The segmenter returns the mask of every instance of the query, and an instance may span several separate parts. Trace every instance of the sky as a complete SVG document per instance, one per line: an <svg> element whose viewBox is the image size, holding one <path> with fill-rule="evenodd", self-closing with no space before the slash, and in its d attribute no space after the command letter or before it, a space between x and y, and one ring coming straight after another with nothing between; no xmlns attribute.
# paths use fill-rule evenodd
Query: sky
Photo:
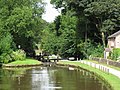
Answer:
<svg viewBox="0 0 120 90"><path fill-rule="evenodd" d="M46 10L45 14L42 15L42 18L48 22L53 22L56 16L58 16L60 13L53 7L54 6L50 4L50 0L44 0L47 4L45 8L45 12Z"/></svg>

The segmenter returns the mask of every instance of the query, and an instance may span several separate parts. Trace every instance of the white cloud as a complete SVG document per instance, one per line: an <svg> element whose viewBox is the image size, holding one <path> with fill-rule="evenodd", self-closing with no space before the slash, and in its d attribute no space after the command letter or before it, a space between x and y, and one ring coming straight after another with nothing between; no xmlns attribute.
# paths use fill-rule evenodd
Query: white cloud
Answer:
<svg viewBox="0 0 120 90"><path fill-rule="evenodd" d="M42 18L48 22L53 22L56 16L60 15L60 13L53 7L54 6L50 4L50 0L46 0L44 1L48 3L47 4L45 8L45 12L46 10L45 14L42 15Z"/></svg>

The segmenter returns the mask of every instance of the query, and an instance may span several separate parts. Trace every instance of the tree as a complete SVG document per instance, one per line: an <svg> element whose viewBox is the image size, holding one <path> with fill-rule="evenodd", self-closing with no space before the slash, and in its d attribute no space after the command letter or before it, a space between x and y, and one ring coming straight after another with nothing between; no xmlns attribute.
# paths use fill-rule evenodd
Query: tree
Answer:
<svg viewBox="0 0 120 90"><path fill-rule="evenodd" d="M86 6L88 7L84 10L86 14L86 15L92 23L94 23L96 27L101 33L102 40L104 47L104 49L106 45L105 40L107 36L107 35L104 34L107 33L108 33L112 31L112 30L116 30L116 29L119 25L117 24L119 20L118 18L120 13L119 9L120 7L120 1L116 0L99 0L101 1L91 2L91 3Z"/></svg>
<svg viewBox="0 0 120 90"><path fill-rule="evenodd" d="M42 17L42 13L44 13L44 2L43 4L42 0L16 0L18 1L14 0L5 0L7 1L1 0L0 3L0 9L1 7L0 14L0 20L2 25L1 25L4 29L7 32L11 34L13 39L12 39L15 44L15 45L18 49L18 45L22 46L21 47L21 49L25 50L27 53L28 56L30 53L34 53L34 50L35 44L39 42L41 31L43 30L45 23L45 21L40 17Z"/></svg>
<svg viewBox="0 0 120 90"><path fill-rule="evenodd" d="M60 54L66 57L73 56L76 58L78 55L82 55L79 57L89 57L89 55L93 55L96 56L100 55L102 56L103 51L106 45L107 36L120 29L119 25L120 5L120 1L118 0L51 0L51 2L54 6L56 9L61 8L61 15L57 17L54 23L54 27L52 31L50 27L49 26L45 32L47 31L49 37L44 37L48 39L45 39L51 42L46 42L46 44L48 48L49 47L48 52L50 50L54 52L55 49L51 46L57 46L59 46L59 50ZM96 49L94 51L95 53L92 53L92 49ZM61 43L57 42L58 39ZM50 46L53 48L51 48L48 46ZM101 53L97 53L95 52L99 52Z"/></svg>
<svg viewBox="0 0 120 90"><path fill-rule="evenodd" d="M49 24L47 28L46 26L46 29L43 30L42 35L41 46L44 51L49 53L50 54L60 54L60 50L61 46L62 43L60 38L57 36L56 37L55 26L52 22L52 24Z"/></svg>

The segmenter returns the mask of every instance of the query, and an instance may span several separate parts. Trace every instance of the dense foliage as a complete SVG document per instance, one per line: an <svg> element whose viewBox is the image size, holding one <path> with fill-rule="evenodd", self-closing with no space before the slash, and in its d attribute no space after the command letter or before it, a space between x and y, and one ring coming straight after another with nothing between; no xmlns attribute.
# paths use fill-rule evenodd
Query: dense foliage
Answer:
<svg viewBox="0 0 120 90"><path fill-rule="evenodd" d="M40 49L43 51L47 52L50 54L58 54L63 57L73 57L76 59L89 58L89 56L99 56L103 57L104 48L107 46L107 37L117 31L120 30L120 0L51 0L51 4L53 4L56 9L61 9L61 15L60 15L55 19L53 23L49 23L45 22L42 18L42 14L44 13L44 9L45 3L41 0L0 0L0 54L0 62L5 63L13 61L17 59L21 59L21 57L30 56L34 56L35 52L34 51L36 48L37 50L36 45L41 45ZM23 53L19 52L18 48L19 49L22 49Z"/></svg>
<svg viewBox="0 0 120 90"><path fill-rule="evenodd" d="M11 61L11 58L10 53L11 53L17 50L19 45L19 48L25 51L28 57L29 56L34 55L34 52L35 44L39 42L41 32L43 29L46 22L43 20L42 19L42 15L44 12L44 4L42 0L0 0L0 62L7 62Z"/></svg>
<svg viewBox="0 0 120 90"><path fill-rule="evenodd" d="M107 37L117 31L120 30L120 0L51 0L51 2L55 7L56 9L61 8L61 15L57 17L53 24L52 30L48 28L43 32L47 33L47 37L44 37L43 44L44 50L48 51L50 53L59 54L65 57L70 57L81 58L85 57L87 58L90 56L99 56L103 57L104 48L107 46Z"/></svg>
<svg viewBox="0 0 120 90"><path fill-rule="evenodd" d="M111 53L111 59L114 60L120 60L120 48L114 48L112 52Z"/></svg>

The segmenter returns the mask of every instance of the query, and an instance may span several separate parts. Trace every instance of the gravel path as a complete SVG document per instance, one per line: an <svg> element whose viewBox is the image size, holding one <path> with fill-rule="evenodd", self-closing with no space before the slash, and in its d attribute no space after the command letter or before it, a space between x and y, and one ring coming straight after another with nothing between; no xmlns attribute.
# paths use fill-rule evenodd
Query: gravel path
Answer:
<svg viewBox="0 0 120 90"><path fill-rule="evenodd" d="M103 65L97 64L92 62L81 60L80 62L88 65L99 69L106 72L110 73L120 78L120 71L117 70Z"/></svg>

